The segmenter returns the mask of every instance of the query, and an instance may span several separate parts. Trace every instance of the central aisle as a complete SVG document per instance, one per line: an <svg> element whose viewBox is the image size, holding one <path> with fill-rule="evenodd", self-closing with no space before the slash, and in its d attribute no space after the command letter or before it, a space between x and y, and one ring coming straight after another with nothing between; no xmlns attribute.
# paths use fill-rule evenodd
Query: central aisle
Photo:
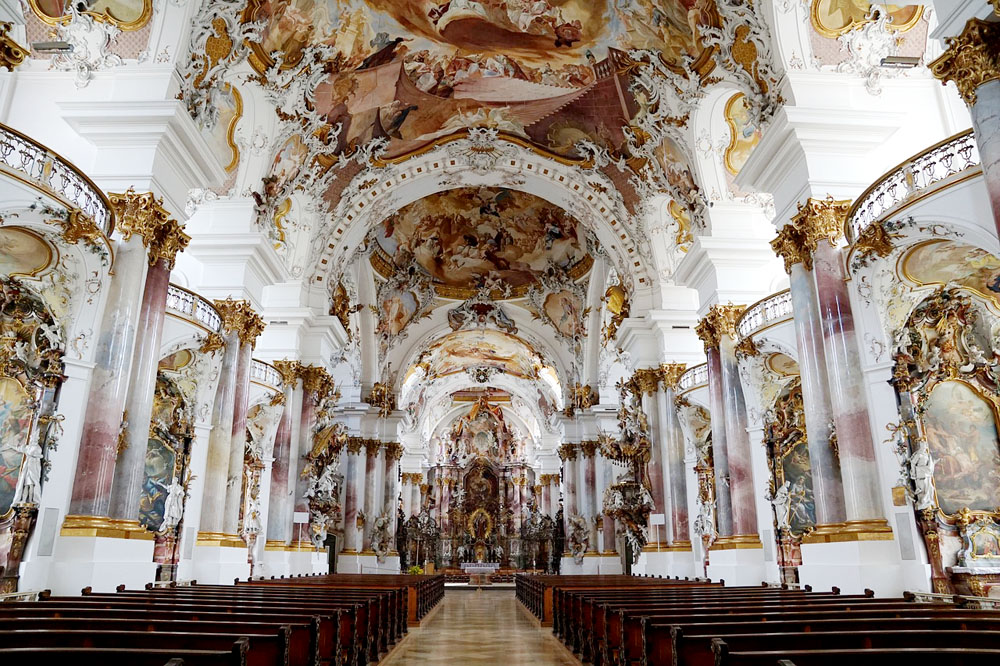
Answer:
<svg viewBox="0 0 1000 666"><path fill-rule="evenodd" d="M578 665L579 661L573 659L552 634L550 628L541 628L535 625L515 599L514 589L486 590L447 590L442 605L422 627L411 630L411 634L394 654L384 662L384 666L395 666L415 664L466 664L562 666Z"/></svg>

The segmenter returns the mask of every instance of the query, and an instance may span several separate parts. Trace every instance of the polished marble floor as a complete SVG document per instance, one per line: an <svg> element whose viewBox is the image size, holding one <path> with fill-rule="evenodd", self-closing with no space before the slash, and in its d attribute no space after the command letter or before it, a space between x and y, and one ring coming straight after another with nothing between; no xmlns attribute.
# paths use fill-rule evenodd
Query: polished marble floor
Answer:
<svg viewBox="0 0 1000 666"><path fill-rule="evenodd" d="M533 665L542 666L574 666L579 664L552 635L550 628L539 628L519 607L512 589L457 590L448 589L441 605L427 623L413 631L383 664L387 666L408 666L414 664L489 664L493 666Z"/></svg>

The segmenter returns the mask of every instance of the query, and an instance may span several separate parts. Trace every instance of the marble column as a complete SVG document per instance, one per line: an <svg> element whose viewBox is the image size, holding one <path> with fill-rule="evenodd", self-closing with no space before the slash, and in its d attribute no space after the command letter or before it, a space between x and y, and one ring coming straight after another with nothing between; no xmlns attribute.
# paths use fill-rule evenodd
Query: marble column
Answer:
<svg viewBox="0 0 1000 666"><path fill-rule="evenodd" d="M785 266L790 276L790 293L793 307L799 369L801 375L803 402L817 522L818 526L844 522L846 516L839 458L832 445L833 411L816 286L813 278L811 257L804 245L801 230L792 225L786 225L772 243L772 247L785 261Z"/></svg>
<svg viewBox="0 0 1000 666"><path fill-rule="evenodd" d="M223 507L225 503L226 484L228 475L229 451L231 440L238 355L240 344L239 333L235 330L230 330L224 337L225 341L218 385L213 409L212 426L207 455L201 516L199 524L199 534L204 533L206 537L223 534Z"/></svg>
<svg viewBox="0 0 1000 666"><path fill-rule="evenodd" d="M731 537L734 532L729 476L727 430L724 415L725 408L720 350L717 346L706 347L707 364L709 384L709 396L710 412L713 416L711 423L712 448L716 494L716 524L719 537Z"/></svg>
<svg viewBox="0 0 1000 666"><path fill-rule="evenodd" d="M604 539L603 550L603 554L608 555L617 555L616 531L615 522L611 516L605 513L602 519L602 530ZM614 482L614 467L611 461L602 457L601 459L602 463L603 488L609 488Z"/></svg>
<svg viewBox="0 0 1000 666"><path fill-rule="evenodd" d="M140 497L143 485L146 457L160 351L172 259L160 258L147 270L137 328L143 335L136 335L128 395L124 412L129 415L123 446L119 451L114 469L110 500L110 517L138 522Z"/></svg>
<svg viewBox="0 0 1000 666"><path fill-rule="evenodd" d="M421 495L421 491L423 484L422 474L418 473L414 473L412 476L411 501L411 511L410 516L416 516L420 514L422 508Z"/></svg>
<svg viewBox="0 0 1000 666"><path fill-rule="evenodd" d="M859 532L883 535L875 538L887 538L891 531L885 520L879 493L879 478L867 402L867 395L842 254L837 244L841 239L850 202L828 199L809 199L800 209L791 222L806 237L806 248L812 250L813 274L819 312L834 426L839 454L847 532Z"/></svg>
<svg viewBox="0 0 1000 666"><path fill-rule="evenodd" d="M107 302L100 326L94 360L95 364L87 402L68 516L109 516L113 477L120 440L124 441L128 419L124 412L129 391L138 321L142 305L148 259L147 246L153 240L155 228L167 219L165 213L150 193L139 195L130 190L123 194L109 194L116 221L115 265L108 289Z"/></svg>
<svg viewBox="0 0 1000 666"><path fill-rule="evenodd" d="M362 549L362 534L357 524L361 498L360 492L363 486L365 463L365 455L363 451L364 439L351 436L348 440L346 447L344 518L345 543L343 553L348 554L359 554Z"/></svg>
<svg viewBox="0 0 1000 666"><path fill-rule="evenodd" d="M670 530L670 545L676 547L690 546L690 533L687 496L687 480L685 460L685 444L675 402L677 383L686 366L680 364L668 364L661 368L664 374L663 380L664 422L663 432L669 505L670 509L668 519Z"/></svg>
<svg viewBox="0 0 1000 666"><path fill-rule="evenodd" d="M395 538L397 531L399 498L400 494L399 485L399 463L402 453L402 446L396 442L390 442L383 445L384 463L384 488L383 492L384 502L384 509L389 511L390 554L396 554L396 543Z"/></svg>
<svg viewBox="0 0 1000 666"><path fill-rule="evenodd" d="M402 501L402 509L404 520L408 519L412 514L412 490L411 475L407 472L403 472L401 475L401 485L400 494Z"/></svg>
<svg viewBox="0 0 1000 666"><path fill-rule="evenodd" d="M271 474L267 528L267 540L277 544L289 545L292 538L292 519L293 505L289 482L292 445L292 423L301 401L301 391L298 387L298 375L301 365L298 361L274 361L275 367L281 372L283 380L285 400L275 439Z"/></svg>
<svg viewBox="0 0 1000 666"><path fill-rule="evenodd" d="M641 401L642 408L648 419L651 444L650 451L650 459L647 465L647 471L653 504L650 515L666 513L666 508L664 488L663 459L662 415L657 397L660 392L660 383L661 375L658 367L637 370L632 382L639 394L637 399ZM666 545L664 527L650 524L648 528L649 539L644 549L654 551Z"/></svg>
<svg viewBox="0 0 1000 666"><path fill-rule="evenodd" d="M552 504L552 492L550 480L550 475L546 474L540 476L540 481L542 489L539 511L544 515L551 516L553 515Z"/></svg>
<svg viewBox="0 0 1000 666"><path fill-rule="evenodd" d="M564 503L563 512L564 534L568 537L570 530L569 519L579 513L577 502L577 484L576 461L578 450L578 445L568 442L560 446L558 452L563 462L562 477L564 492Z"/></svg>
<svg viewBox="0 0 1000 666"><path fill-rule="evenodd" d="M223 533L236 535L239 531L240 508L243 502L243 483L246 448L247 419L250 377L250 370L254 340L247 337L241 339L236 369L236 383L234 389L234 409L227 477L226 499L224 509ZM258 319L263 327L263 321Z"/></svg>
<svg viewBox="0 0 1000 666"><path fill-rule="evenodd" d="M1000 23L971 18L958 37L948 39L949 48L929 66L934 75L944 81L953 80L969 108L995 223L1000 234L1000 46Z"/></svg>
<svg viewBox="0 0 1000 666"><path fill-rule="evenodd" d="M583 511L586 516L590 532L590 543L595 552L598 548L597 531L597 521L599 517L596 481L596 455L598 447L598 441L581 442L580 447L583 458L583 468L585 505Z"/></svg>
<svg viewBox="0 0 1000 666"><path fill-rule="evenodd" d="M370 439L365 441L366 456L364 470L364 485L365 489L364 506L365 521L363 532L363 553L367 554L371 552L371 544L372 528L376 518L380 512L377 493L377 475L376 471L381 444L380 440Z"/></svg>
<svg viewBox="0 0 1000 666"><path fill-rule="evenodd" d="M744 394L738 370L738 363L735 351L736 341L730 333L720 337L720 350L723 386L725 398L725 416L727 439L727 451L734 536L757 536L757 521L753 482L751 455L751 446L749 437L747 413Z"/></svg>

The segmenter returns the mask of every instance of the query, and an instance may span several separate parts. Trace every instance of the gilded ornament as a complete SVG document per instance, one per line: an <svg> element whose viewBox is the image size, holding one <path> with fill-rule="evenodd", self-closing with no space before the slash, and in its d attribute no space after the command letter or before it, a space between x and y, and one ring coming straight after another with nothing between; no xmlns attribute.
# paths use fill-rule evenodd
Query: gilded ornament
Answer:
<svg viewBox="0 0 1000 666"><path fill-rule="evenodd" d="M92 244L97 242L101 238L102 233L93 220L79 209L72 209L67 217L56 221L62 226L62 236L63 240L70 244L76 244L81 241Z"/></svg>
<svg viewBox="0 0 1000 666"><path fill-rule="evenodd" d="M557 449L557 452L561 460L566 461L576 460L578 449L576 444L570 442L566 442Z"/></svg>
<svg viewBox="0 0 1000 666"><path fill-rule="evenodd" d="M564 411L567 416L571 416L578 410L583 410L593 406L599 402L599 396L592 386L588 385L582 385L578 382L571 388L569 403Z"/></svg>
<svg viewBox="0 0 1000 666"><path fill-rule="evenodd" d="M683 375L687 368L686 364L672 363L667 363L660 366L661 379L664 389L676 390L678 386L680 378Z"/></svg>
<svg viewBox="0 0 1000 666"><path fill-rule="evenodd" d="M848 214L853 203L849 200L836 200L829 195L824 199L809 198L804 204L799 204L797 213L793 216L789 224L797 228L801 236L804 247L810 254L815 252L820 241L826 240L834 247L843 236ZM811 261L807 267L811 269Z"/></svg>
<svg viewBox="0 0 1000 666"><path fill-rule="evenodd" d="M929 65L931 72L944 83L950 80L955 82L959 92L969 107L973 106L977 100L976 90L985 83L1000 79L1000 23L971 18L967 23L959 37L946 37L947 50Z"/></svg>
<svg viewBox="0 0 1000 666"><path fill-rule="evenodd" d="M0 65L10 71L11 71L22 63L29 54L29 51L17 43L9 34L13 24L9 22L0 22Z"/></svg>
<svg viewBox="0 0 1000 666"><path fill-rule="evenodd" d="M168 223L169 214L163 207L163 202L162 198L157 199L152 192L136 193L132 186L124 193L108 193L108 197L115 220L115 227L126 242L135 234L142 236L144 244L149 247L156 237L156 232L159 227Z"/></svg>
<svg viewBox="0 0 1000 666"><path fill-rule="evenodd" d="M786 272L790 274L793 265L801 262L808 271L812 268L812 259L811 254L806 247L805 239L800 229L792 224L786 224L779 230L778 234L770 243L776 255L783 259Z"/></svg>
<svg viewBox="0 0 1000 666"><path fill-rule="evenodd" d="M758 356L760 352L755 343L752 337L747 337L740 341L735 348L735 352L738 357L747 357Z"/></svg>
<svg viewBox="0 0 1000 666"><path fill-rule="evenodd" d="M659 389L662 376L659 367L655 368L637 369L628 384L635 387L636 391L648 395L654 395Z"/></svg>
<svg viewBox="0 0 1000 666"><path fill-rule="evenodd" d="M388 442L384 444L385 458L388 460L398 461L401 457L403 452L403 446L397 442Z"/></svg>
<svg viewBox="0 0 1000 666"><path fill-rule="evenodd" d="M334 381L325 368L321 366L307 365L301 365L299 369L298 374L302 381L304 391L318 402L326 400L332 397L334 401L339 400L339 391L336 389Z"/></svg>
<svg viewBox="0 0 1000 666"><path fill-rule="evenodd" d="M227 333L235 333L239 336L241 343L254 345L256 339L264 329L263 321L246 300L235 300L231 298L223 300L215 300L214 304L222 320L223 326Z"/></svg>
<svg viewBox="0 0 1000 666"><path fill-rule="evenodd" d="M225 342L222 336L214 332L210 332L204 339L199 349L200 352L205 353L212 353L225 347Z"/></svg>
<svg viewBox="0 0 1000 666"><path fill-rule="evenodd" d="M283 392L277 391L271 397L268 404L271 406L277 406L285 404L285 396Z"/></svg>
<svg viewBox="0 0 1000 666"><path fill-rule="evenodd" d="M884 258L890 254L894 248L893 239L902 237L901 234L888 233L882 223L877 222L870 225L863 230L854 243L853 247L860 258L868 258L873 255Z"/></svg>
<svg viewBox="0 0 1000 666"><path fill-rule="evenodd" d="M387 383L378 382L373 385L372 389L367 398L367 402L372 406L378 408L380 417L384 418L396 410L396 398L392 391L391 386Z"/></svg>
<svg viewBox="0 0 1000 666"><path fill-rule="evenodd" d="M293 387L297 384L303 367L302 363L296 360L283 359L272 363L282 376L282 380L285 385Z"/></svg>
<svg viewBox="0 0 1000 666"><path fill-rule="evenodd" d="M735 305L731 304L725 305L714 304L696 327L696 333L703 342L706 349L718 347L723 335L732 336L735 331L735 324L745 309L745 305Z"/></svg>

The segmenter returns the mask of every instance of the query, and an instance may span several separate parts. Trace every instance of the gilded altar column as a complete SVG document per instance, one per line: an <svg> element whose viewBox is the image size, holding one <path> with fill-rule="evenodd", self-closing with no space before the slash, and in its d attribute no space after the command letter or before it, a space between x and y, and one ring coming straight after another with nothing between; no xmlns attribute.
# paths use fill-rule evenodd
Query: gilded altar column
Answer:
<svg viewBox="0 0 1000 666"><path fill-rule="evenodd" d="M1000 23L971 18L959 36L946 38L948 50L928 66L935 76L944 82L953 80L969 108L995 223L1000 234Z"/></svg>
<svg viewBox="0 0 1000 666"><path fill-rule="evenodd" d="M372 528L379 513L377 490L377 476L378 458L382 443L376 439L366 439L365 444L366 453L364 471L364 484L365 490L364 503L363 554L373 554L371 547Z"/></svg>
<svg viewBox="0 0 1000 666"><path fill-rule="evenodd" d="M312 450L314 430L317 420L317 409L333 396L335 401L338 394L332 378L324 367L312 365L302 365L299 372L302 383L302 398L298 418L299 423L298 440L295 444L294 509L293 513L305 514L309 511L307 492L309 485L309 479L303 476L308 456ZM293 539L298 542L311 542L308 522L299 522L293 524Z"/></svg>
<svg viewBox="0 0 1000 666"><path fill-rule="evenodd" d="M834 425L839 456L845 508L846 528L838 526L833 532L865 534L865 539L891 539L891 530L885 520L879 493L879 479L859 350L841 250L837 245L841 239L850 201L836 201L829 197L825 200L809 199L790 222L803 232L808 251L812 252L814 281L819 310ZM819 538L823 532L818 527L809 540Z"/></svg>
<svg viewBox="0 0 1000 666"><path fill-rule="evenodd" d="M664 405L664 425L662 432L664 443L667 483L670 510L669 514L670 544L673 549L687 549L691 547L688 507L687 478L685 460L685 442L676 405L676 393L678 382L687 367L683 364L665 364L660 367Z"/></svg>
<svg viewBox="0 0 1000 666"><path fill-rule="evenodd" d="M698 334L705 344L709 362L708 366L712 411L713 451L717 465L716 474L717 487L725 492L719 492L719 534L745 545L759 545L751 463L751 447L749 438L746 406L735 352L736 342L734 336L736 321L743 311L743 306L714 305L698 325ZM717 424L724 435L724 446L717 446L716 436ZM719 461L720 452L725 461ZM725 517L723 506L728 510ZM717 413L723 418L714 418Z"/></svg>
<svg viewBox="0 0 1000 666"><path fill-rule="evenodd" d="M350 437L347 442L346 449L345 493L344 510L344 531L345 535L344 554L359 554L362 549L361 531L358 526L360 503L360 497L359 492L363 485L365 465L363 449L364 445L364 439L357 437Z"/></svg>
<svg viewBox="0 0 1000 666"><path fill-rule="evenodd" d="M142 334L136 336L125 412L128 416L114 469L110 500L110 517L133 522L138 522L150 427L156 383L170 274L177 253L185 247L190 239L175 220L167 219L169 214L162 208L162 199L155 202L155 224L151 230L148 245L149 266L146 275L137 328ZM153 530L159 525L149 525Z"/></svg>
<svg viewBox="0 0 1000 666"><path fill-rule="evenodd" d="M276 433L271 474L267 527L267 537L268 545L290 545L292 537L292 520L293 504L289 481L292 445L293 420L301 402L303 392L298 387L299 375L302 365L297 361L282 360L273 363L283 377L284 401L283 409Z"/></svg>
<svg viewBox="0 0 1000 666"><path fill-rule="evenodd" d="M565 498L563 515L564 533L567 537L570 533L570 518L578 514L577 497L577 485L576 462L578 448L576 444L567 442L559 447L558 454L563 462L562 477Z"/></svg>
<svg viewBox="0 0 1000 666"><path fill-rule="evenodd" d="M125 412L135 348L137 326L142 305L148 259L147 247L153 239L155 228L167 221L168 216L151 193L138 194L131 189L123 194L108 194L115 219L115 247L114 270L108 290L107 302L100 327L92 380L89 392L66 526L71 526L83 516L109 516L114 471L119 448L127 440L128 416Z"/></svg>
<svg viewBox="0 0 1000 666"><path fill-rule="evenodd" d="M807 240L807 230L793 223L784 226L771 244L777 254L782 257L790 277L790 286L802 389L803 402L817 523L822 526L842 523L846 517L840 462L833 444L834 424L830 386L817 291L812 269L813 263Z"/></svg>
<svg viewBox="0 0 1000 666"><path fill-rule="evenodd" d="M199 525L199 540L215 546L224 536L224 515L229 467L230 451L233 444L233 427L238 366L242 338L246 336L245 323L248 316L254 314L248 301L227 299L215 301L215 305L222 319L225 345L219 381L213 409L212 425L206 465L201 519ZM241 439L238 444L241 452L246 444Z"/></svg>
<svg viewBox="0 0 1000 666"><path fill-rule="evenodd" d="M384 503L384 508L389 514L389 530L390 538L389 555L398 555L396 548L396 537L398 518L398 499L400 495L399 484L399 462L403 452L403 446L397 442L388 442L383 445L384 465L384 487L383 491Z"/></svg>
<svg viewBox="0 0 1000 666"><path fill-rule="evenodd" d="M597 522L600 516L598 508L596 482L596 454L600 443L594 440L580 442L580 451L583 457L584 497L584 505L581 510L587 518L590 534L590 543L593 550L598 551Z"/></svg>
<svg viewBox="0 0 1000 666"><path fill-rule="evenodd" d="M224 510L223 532L227 534L238 534L240 524L240 512L243 501L243 484L247 431L247 414L249 407L250 368L252 361L252 354L256 340L264 330L264 320L255 312L249 309L244 319L237 359L233 403L233 418L227 476L226 496Z"/></svg>

